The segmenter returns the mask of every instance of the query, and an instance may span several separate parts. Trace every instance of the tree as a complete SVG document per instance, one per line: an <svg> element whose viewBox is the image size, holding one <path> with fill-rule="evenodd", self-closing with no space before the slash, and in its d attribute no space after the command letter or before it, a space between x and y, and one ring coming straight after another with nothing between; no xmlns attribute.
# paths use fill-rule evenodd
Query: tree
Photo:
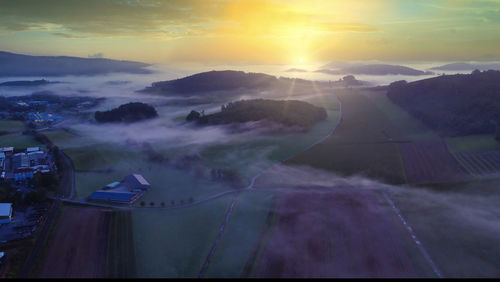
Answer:
<svg viewBox="0 0 500 282"><path fill-rule="evenodd" d="M33 180L33 184L38 188L46 188L51 191L55 191L57 188L59 184L59 179L54 171L50 171L52 172L42 173L36 173L34 176Z"/></svg>
<svg viewBox="0 0 500 282"><path fill-rule="evenodd" d="M183 205L184 204L184 200L180 200L180 204Z"/></svg>
<svg viewBox="0 0 500 282"><path fill-rule="evenodd" d="M171 203L172 206L175 205L175 200L172 200Z"/></svg>
<svg viewBox="0 0 500 282"><path fill-rule="evenodd" d="M161 205L163 207L165 207L165 202L161 202L160 206Z"/></svg>
<svg viewBox="0 0 500 282"><path fill-rule="evenodd" d="M190 122L192 121L196 121L200 119L201 115L199 112L192 110L188 115L186 118L186 121Z"/></svg>
<svg viewBox="0 0 500 282"><path fill-rule="evenodd" d="M194 201L193 197L190 197L189 200L190 203L193 203Z"/></svg>
<svg viewBox="0 0 500 282"><path fill-rule="evenodd" d="M150 207L151 205L153 207L155 204L152 200L150 203Z"/></svg>
<svg viewBox="0 0 500 282"><path fill-rule="evenodd" d="M143 201L140 202L141 207L144 207L146 203Z"/></svg>
<svg viewBox="0 0 500 282"><path fill-rule="evenodd" d="M25 199L25 204L30 205L38 203L40 203L46 200L46 196L47 192L44 188L40 188L36 191L33 191L26 194Z"/></svg>

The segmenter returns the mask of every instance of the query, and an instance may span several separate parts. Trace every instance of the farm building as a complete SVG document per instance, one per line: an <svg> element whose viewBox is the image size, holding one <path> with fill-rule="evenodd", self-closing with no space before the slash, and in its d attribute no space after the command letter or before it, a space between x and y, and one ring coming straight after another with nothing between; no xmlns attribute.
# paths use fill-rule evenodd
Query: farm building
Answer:
<svg viewBox="0 0 500 282"><path fill-rule="evenodd" d="M0 224L10 223L12 218L12 204L10 203L0 203Z"/></svg>
<svg viewBox="0 0 500 282"><path fill-rule="evenodd" d="M150 184L146 181L142 175L136 174L132 174L127 176L120 182L114 182L107 185L100 190L96 191L89 196L88 200L101 201L113 202L118 203L132 203L140 197L150 188Z"/></svg>

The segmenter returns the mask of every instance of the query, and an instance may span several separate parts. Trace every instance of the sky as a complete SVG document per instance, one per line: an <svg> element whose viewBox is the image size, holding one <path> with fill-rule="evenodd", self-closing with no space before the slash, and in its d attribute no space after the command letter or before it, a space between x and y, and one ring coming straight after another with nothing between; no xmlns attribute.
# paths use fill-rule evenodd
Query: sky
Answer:
<svg viewBox="0 0 500 282"><path fill-rule="evenodd" d="M166 1L140 0L0 0L0 50L18 53L38 55L61 55L85 57L102 57L151 63L164 63L283 64L362 60L403 61L478 61L500 60L500 0L418 0L349 0L170 0Z"/></svg>

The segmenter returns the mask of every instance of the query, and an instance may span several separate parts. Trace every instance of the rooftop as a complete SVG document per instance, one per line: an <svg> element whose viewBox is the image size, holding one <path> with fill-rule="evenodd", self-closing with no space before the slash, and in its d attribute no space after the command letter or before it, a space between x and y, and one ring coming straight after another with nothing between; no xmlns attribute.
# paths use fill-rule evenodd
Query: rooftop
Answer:
<svg viewBox="0 0 500 282"><path fill-rule="evenodd" d="M0 203L0 216L9 216L11 215L12 203Z"/></svg>

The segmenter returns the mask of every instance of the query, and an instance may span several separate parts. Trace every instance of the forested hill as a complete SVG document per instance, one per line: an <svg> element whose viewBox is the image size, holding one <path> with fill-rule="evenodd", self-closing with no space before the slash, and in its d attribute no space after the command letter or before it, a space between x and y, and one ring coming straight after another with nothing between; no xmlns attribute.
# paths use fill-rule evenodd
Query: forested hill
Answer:
<svg viewBox="0 0 500 282"><path fill-rule="evenodd" d="M462 74L441 76L409 83L402 81L392 83L388 88L388 97L394 102L422 121L428 126L436 130L443 135L448 136L466 135L473 134L493 133L500 128L500 71L491 70L482 72L476 70L471 74Z"/></svg>
<svg viewBox="0 0 500 282"><path fill-rule="evenodd" d="M358 86L365 84L365 82L359 81L353 76L346 76L342 79L338 81L329 82L323 82L300 79L296 78L276 77L271 75L260 73L246 73L242 71L224 70L226 71L212 71L195 74L190 76L174 80L155 82L151 86L139 91L140 92L159 94L180 94L187 95L192 94L196 95L204 92L219 91L227 91L241 89L261 90L266 89L276 88L289 89L291 86L296 87L300 86L305 87L313 87L321 85L341 87Z"/></svg>
<svg viewBox="0 0 500 282"><path fill-rule="evenodd" d="M150 106L150 105L138 102L134 102L119 106L119 107L111 110L102 112L97 110L95 113L95 117L96 121L101 123L112 122L122 122L129 123L157 117L158 115L154 107Z"/></svg>
<svg viewBox="0 0 500 282"><path fill-rule="evenodd" d="M186 119L189 121L194 121L201 125L210 125L236 123L240 123L252 121L268 120L288 126L298 126L307 129L311 128L316 122L327 119L327 114L325 109L320 107L315 106L306 102L294 100L281 100L255 99L253 100L243 100L223 105L220 112L202 116L199 112L192 111Z"/></svg>
<svg viewBox="0 0 500 282"><path fill-rule="evenodd" d="M246 73L242 71L233 71L228 70L224 71L213 71L200 73L179 79L174 80L157 82L153 83L151 87L146 88L141 92L158 93L172 92L177 93L192 93L225 90L232 90L242 88L249 88L253 89L257 88L265 88L273 86L278 80L275 76L259 73Z"/></svg>

